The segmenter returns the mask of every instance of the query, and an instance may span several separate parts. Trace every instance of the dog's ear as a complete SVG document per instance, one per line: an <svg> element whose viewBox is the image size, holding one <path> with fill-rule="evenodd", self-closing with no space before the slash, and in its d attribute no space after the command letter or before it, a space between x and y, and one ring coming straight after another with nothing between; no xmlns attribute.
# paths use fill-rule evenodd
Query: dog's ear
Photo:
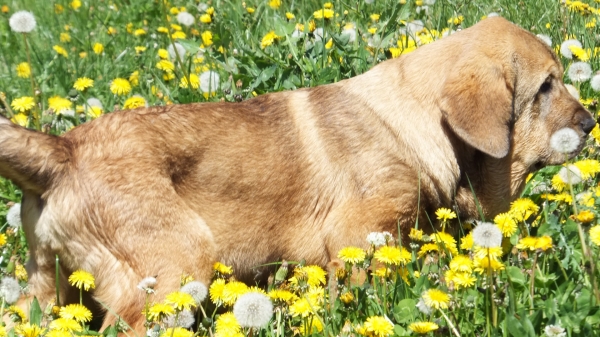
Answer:
<svg viewBox="0 0 600 337"><path fill-rule="evenodd" d="M442 88L440 107L447 122L454 132L467 143L477 149L496 158L503 158L508 154L510 147L510 126L513 109L513 94L504 72L502 65L488 57L479 54L475 57L463 57L453 69L453 73L448 76Z"/></svg>

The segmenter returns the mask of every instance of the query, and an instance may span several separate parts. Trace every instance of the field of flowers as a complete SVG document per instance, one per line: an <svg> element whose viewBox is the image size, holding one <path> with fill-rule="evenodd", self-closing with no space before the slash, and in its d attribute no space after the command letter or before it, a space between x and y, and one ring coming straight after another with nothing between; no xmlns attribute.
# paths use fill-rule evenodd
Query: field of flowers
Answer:
<svg viewBox="0 0 600 337"><path fill-rule="evenodd" d="M552 46L565 66L565 81L574 95L597 116L600 61L600 1L443 0L361 0L357 1L275 0L96 0L9 0L0 5L0 113L20 125L52 134L62 134L75 126L114 111L139 107L205 101L241 101L263 93L331 83L360 74L386 59L395 58L491 16L500 15L535 33ZM576 160L561 167L548 167L530 176L523 197L512 203L511 210L476 226L461 222L451 210L440 209L430 217L439 224L439 232L429 236L413 229L410 242L401 246L387 233L371 233L368 251L351 246L339 252L340 263L323 268L295 262L282 262L265 289L236 281L229 266L216 263L213 283L206 286L183 275L181 286L164 299L153 296L154 278L140 279L139 291L146 291L147 335L178 337L309 336L376 337L421 335L446 336L599 336L600 322L600 188L598 184L600 133L597 125L584 152ZM92 313L81 304L43 308L33 305L29 314L12 305L27 288L27 248L19 217L20 190L0 177L0 315L11 327L0 326L0 336L48 337L95 336ZM82 291L93 291L95 278L85 271L76 271L68 280ZM107 337L127 329L127 321L103 331ZM457 238L444 232L444 228L460 225L464 230Z"/></svg>

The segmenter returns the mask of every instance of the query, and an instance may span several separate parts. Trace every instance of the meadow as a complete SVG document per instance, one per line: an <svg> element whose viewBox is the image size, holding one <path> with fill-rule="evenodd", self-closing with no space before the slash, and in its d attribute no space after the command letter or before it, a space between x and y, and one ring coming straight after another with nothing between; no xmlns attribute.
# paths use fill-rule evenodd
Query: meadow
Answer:
<svg viewBox="0 0 600 337"><path fill-rule="evenodd" d="M263 0L232 1L218 0L86 0L9 0L0 5L0 113L23 126L56 135L113 111L148 106L210 101L242 101L261 94L331 83L360 74L382 61L394 58L495 15L503 16L544 39L555 50L565 69L565 81L573 94L597 117L600 61L600 1L442 0L387 0L333 1ZM371 248L348 247L340 252L341 264L324 269L294 260L279 264L266 289L235 281L231 268L217 262L212 285L203 285L182 274L181 287L165 298L153 297L154 279L141 279L139 289L147 293L146 319L149 336L273 337L301 335L305 336L378 337L419 335L442 336L600 336L600 187L597 176L599 172L600 129L596 125L581 156L563 166L547 167L529 176L522 197L512 203L510 210L479 226L496 240L490 244L447 208L429 215L438 232L428 235L415 228L408 243L384 233L372 233L367 239ZM0 316L13 322L11 327L0 326L0 336L47 337L98 336L90 327L91 313L81 305L33 307L28 314L13 305L21 292L27 292L27 245L18 215L21 190L0 177ZM68 280L82 291L93 291L95 278L85 271L77 271ZM108 337L127 330L127 321L102 332ZM450 226L462 228L458 237L444 232ZM369 275L362 283L351 276L358 272Z"/></svg>

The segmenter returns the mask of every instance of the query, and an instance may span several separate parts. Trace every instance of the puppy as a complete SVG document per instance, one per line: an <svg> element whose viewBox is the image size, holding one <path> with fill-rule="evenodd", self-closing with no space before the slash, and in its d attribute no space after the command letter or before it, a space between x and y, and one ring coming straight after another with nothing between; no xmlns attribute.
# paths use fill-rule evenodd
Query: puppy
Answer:
<svg viewBox="0 0 600 337"><path fill-rule="evenodd" d="M474 194L486 218L505 210L522 190L527 174L546 165L563 163L565 156L550 147L550 137L563 127L573 129L580 139L578 148L567 155L572 159L581 149L596 122L562 83L563 68L552 50L533 35L500 18L492 18L401 57L381 63L365 74L330 85L265 95L240 103L208 103L145 108L111 113L58 137L24 129L4 119L0 119L0 172L23 189L22 218L31 253L28 265L31 293L45 304L55 295L55 254L61 258L63 294L68 296L65 278L74 270L85 269L97 277L93 298L109 307L142 333L144 294L135 287L145 276L157 276L157 299L178 288L180 276L186 273L207 284L211 279L213 262L220 261L233 266L240 278L251 279L253 266L284 259L326 265L345 245L364 246L368 232L387 231L405 236L418 220L420 228L430 226L426 216L440 207L454 207L462 217L479 218ZM107 313L103 326L114 323L115 317Z"/></svg>

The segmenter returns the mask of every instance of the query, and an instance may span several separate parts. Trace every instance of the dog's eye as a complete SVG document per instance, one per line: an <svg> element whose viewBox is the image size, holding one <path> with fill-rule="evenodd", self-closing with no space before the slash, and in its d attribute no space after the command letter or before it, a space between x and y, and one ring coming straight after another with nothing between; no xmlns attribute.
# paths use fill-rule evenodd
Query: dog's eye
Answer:
<svg viewBox="0 0 600 337"><path fill-rule="evenodd" d="M546 93L550 91L552 85L551 83L551 79L549 76L544 83L541 86L539 90L540 93Z"/></svg>

